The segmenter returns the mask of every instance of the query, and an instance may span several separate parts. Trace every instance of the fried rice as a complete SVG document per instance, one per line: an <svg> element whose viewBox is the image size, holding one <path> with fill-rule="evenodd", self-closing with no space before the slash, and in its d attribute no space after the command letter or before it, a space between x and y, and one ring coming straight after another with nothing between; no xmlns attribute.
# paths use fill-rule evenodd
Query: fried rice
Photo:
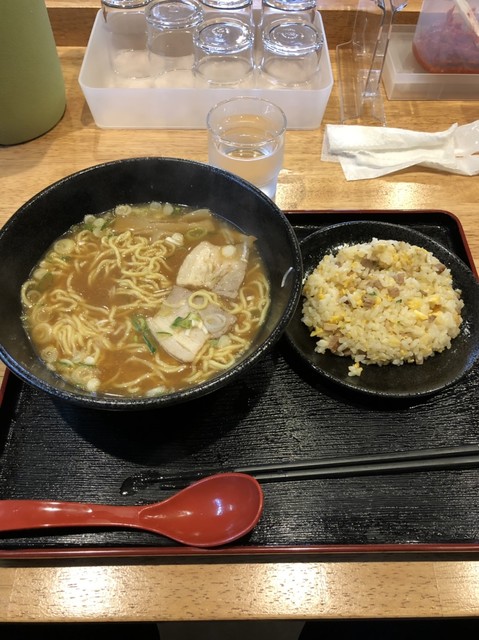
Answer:
<svg viewBox="0 0 479 640"><path fill-rule="evenodd" d="M315 351L322 354L327 351L352 358L353 362L349 368L349 376L360 376L364 365L401 365L405 363L422 364L426 358L450 348L452 340L459 334L462 321L461 312L463 305L460 290L454 288L451 272L430 251L403 241L374 239L370 242L343 246L334 254L326 254L304 283L303 292L305 298L302 309L302 320L310 330L310 334L316 341Z"/></svg>

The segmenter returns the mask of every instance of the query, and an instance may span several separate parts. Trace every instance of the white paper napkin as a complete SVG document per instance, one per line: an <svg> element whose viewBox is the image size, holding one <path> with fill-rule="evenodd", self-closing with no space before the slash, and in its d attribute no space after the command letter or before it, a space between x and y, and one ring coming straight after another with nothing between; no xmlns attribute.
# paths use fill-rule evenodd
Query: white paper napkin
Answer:
<svg viewBox="0 0 479 640"><path fill-rule="evenodd" d="M395 128L353 125L326 125L322 154L322 160L340 162L345 176L347 180L371 179L415 165L419 165L447 172L471 176L479 174L479 120L472 123L460 126L454 124L445 131L431 133Z"/></svg>

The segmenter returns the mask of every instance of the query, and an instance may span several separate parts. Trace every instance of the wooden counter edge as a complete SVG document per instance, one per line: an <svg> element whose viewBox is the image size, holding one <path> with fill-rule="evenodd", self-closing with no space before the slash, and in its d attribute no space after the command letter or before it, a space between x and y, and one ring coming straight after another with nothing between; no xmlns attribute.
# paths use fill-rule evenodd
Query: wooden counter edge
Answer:
<svg viewBox="0 0 479 640"><path fill-rule="evenodd" d="M0 622L126 622L153 621L314 619L323 618L347 619L374 618L444 618L479 616L478 584L479 575L475 561L427 561L349 562L283 562L273 565L266 563L236 565L233 572L229 564L160 565L131 563L119 564L50 564L42 566L0 566Z"/></svg>

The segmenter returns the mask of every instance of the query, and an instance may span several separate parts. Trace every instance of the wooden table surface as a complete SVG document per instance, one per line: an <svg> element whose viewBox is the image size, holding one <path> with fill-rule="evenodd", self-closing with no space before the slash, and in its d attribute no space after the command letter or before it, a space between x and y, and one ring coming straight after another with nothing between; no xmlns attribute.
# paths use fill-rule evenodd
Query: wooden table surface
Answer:
<svg viewBox="0 0 479 640"><path fill-rule="evenodd" d="M391 617L443 617L479 615L479 565L477 555L402 555L382 556L336 556L261 558L251 561L185 561L146 559L84 559L0 562L0 622L236 620ZM49 184L84 167L124 157L159 155L207 161L205 130L102 130L96 127L78 84L78 75L84 51L80 36L78 46L59 46L67 91L67 110L61 122L47 135L22 145L0 148L0 225L4 224L22 203ZM414 168L373 180L346 182L339 165L320 161L324 126L314 131L288 131L284 164L279 180L277 204L285 210L320 209L436 209L451 211L460 219L475 261L479 268L478 179ZM479 118L479 102L386 102L387 125L437 132L456 122L463 125ZM94 2L54 1L48 2L56 27L57 44L65 45L64 25L68 24L68 11L73 11L80 31L88 34L96 6ZM339 122L338 93L334 87L322 124ZM325 22L333 43L343 37L329 18ZM333 5L332 0L322 3L326 14ZM351 22L350 17L339 25L338 29ZM411 12L419 3L413 0Z"/></svg>

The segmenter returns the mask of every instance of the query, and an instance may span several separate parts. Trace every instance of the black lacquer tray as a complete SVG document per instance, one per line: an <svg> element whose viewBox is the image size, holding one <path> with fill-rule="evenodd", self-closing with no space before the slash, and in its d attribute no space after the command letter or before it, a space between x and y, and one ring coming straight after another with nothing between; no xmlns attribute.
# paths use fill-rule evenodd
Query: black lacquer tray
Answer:
<svg viewBox="0 0 479 640"><path fill-rule="evenodd" d="M310 374L291 354L284 339L252 371L232 385L188 404L142 413L99 412L60 402L8 375L5 380L0 415L0 499L20 498L66 500L121 504L138 504L164 499L170 494L153 485L132 495L123 496L119 490L125 477L153 469L171 473L206 468L226 469L259 463L478 443L479 437L479 369L478 365L456 386L414 404L373 401L351 397ZM266 508L258 525L248 536L230 546L213 550L195 549L178 545L163 537L132 530L89 530L0 534L0 558L25 558L107 556L247 556L310 553L479 551L479 469L405 473L378 476L287 481L263 484ZM447 246L474 269L462 227L454 215L441 211L334 212L312 211L287 213L300 239L323 226L352 219L374 219L412 226Z"/></svg>

